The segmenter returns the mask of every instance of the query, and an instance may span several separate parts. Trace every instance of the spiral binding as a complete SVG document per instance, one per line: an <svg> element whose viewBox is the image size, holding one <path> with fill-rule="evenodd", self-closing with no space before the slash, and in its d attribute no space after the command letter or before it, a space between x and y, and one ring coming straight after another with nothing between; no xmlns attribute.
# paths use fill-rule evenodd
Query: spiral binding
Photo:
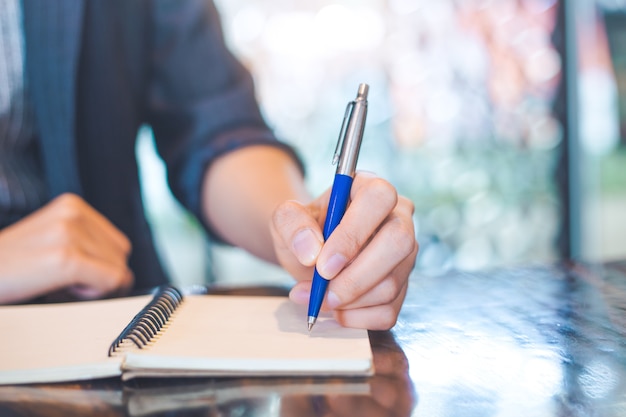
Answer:
<svg viewBox="0 0 626 417"><path fill-rule="evenodd" d="M125 340L130 340L140 349L147 345L158 333L167 322L174 312L183 301L183 295L177 288L170 286L159 287L159 289L153 298L129 323L109 347L108 356L112 356Z"/></svg>

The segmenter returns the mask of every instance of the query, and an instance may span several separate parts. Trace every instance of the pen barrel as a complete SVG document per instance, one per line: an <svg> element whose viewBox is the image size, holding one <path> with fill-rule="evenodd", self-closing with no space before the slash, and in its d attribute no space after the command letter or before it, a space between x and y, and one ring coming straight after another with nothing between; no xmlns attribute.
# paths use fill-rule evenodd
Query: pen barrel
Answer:
<svg viewBox="0 0 626 417"><path fill-rule="evenodd" d="M334 180L324 226L323 234L325 241L331 235L342 219L348 204L353 178L347 175L336 174ZM329 281L321 276L315 267L312 284L308 312L308 317L317 317L328 285Z"/></svg>
<svg viewBox="0 0 626 417"><path fill-rule="evenodd" d="M317 317L320 311L322 302L325 296L326 291L329 281L325 279L318 273L317 268L315 268L314 273L310 295L310 299L308 307L308 317Z"/></svg>
<svg viewBox="0 0 626 417"><path fill-rule="evenodd" d="M348 175L336 174L334 180L323 230L324 239L326 240L331 234L340 222L345 212L349 200L353 177Z"/></svg>

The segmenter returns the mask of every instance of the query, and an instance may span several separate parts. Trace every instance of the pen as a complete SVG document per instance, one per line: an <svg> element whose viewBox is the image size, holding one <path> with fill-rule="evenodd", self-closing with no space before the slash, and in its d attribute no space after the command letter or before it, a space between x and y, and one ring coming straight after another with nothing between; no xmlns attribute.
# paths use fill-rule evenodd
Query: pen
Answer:
<svg viewBox="0 0 626 417"><path fill-rule="evenodd" d="M342 218L345 212L349 198L364 130L368 104L367 97L369 88L367 84L361 83L358 88L357 97L347 105L333 158L333 164L337 164L336 173L334 179L323 231L324 240L327 240ZM321 276L315 267L313 277L308 310L308 330L311 331L317 319L326 291L329 281Z"/></svg>

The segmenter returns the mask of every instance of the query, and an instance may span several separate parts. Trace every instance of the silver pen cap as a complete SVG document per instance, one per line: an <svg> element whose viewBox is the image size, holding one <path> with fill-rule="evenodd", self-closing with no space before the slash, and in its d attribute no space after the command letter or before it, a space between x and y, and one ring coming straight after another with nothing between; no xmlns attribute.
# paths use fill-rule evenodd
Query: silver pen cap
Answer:
<svg viewBox="0 0 626 417"><path fill-rule="evenodd" d="M333 163L337 163L337 169L335 173L350 176L354 176L363 135L364 131L368 104L367 98L369 87L366 83L361 83L358 88L357 96L355 100L348 103L334 156Z"/></svg>

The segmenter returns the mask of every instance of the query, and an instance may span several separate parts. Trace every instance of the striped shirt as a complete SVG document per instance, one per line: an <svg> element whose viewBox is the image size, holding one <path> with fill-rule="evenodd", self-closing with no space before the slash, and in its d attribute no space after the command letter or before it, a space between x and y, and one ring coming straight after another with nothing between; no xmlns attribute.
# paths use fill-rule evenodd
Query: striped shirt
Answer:
<svg viewBox="0 0 626 417"><path fill-rule="evenodd" d="M29 99L26 78L26 58L24 40L22 33L23 20L20 0L0 0L0 229L12 223L41 206L45 200L46 190L40 160L34 112Z"/></svg>

